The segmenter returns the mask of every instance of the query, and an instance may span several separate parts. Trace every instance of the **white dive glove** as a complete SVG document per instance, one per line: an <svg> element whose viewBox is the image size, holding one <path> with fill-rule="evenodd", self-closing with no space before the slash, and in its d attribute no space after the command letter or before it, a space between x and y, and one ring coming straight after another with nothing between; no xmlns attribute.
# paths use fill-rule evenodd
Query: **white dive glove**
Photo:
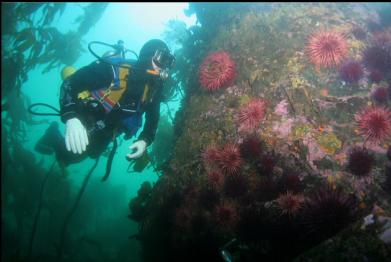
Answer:
<svg viewBox="0 0 391 262"><path fill-rule="evenodd" d="M78 118L73 118L68 120L67 120L66 124L65 141L66 147L68 151L72 151L74 154L78 153L80 154L87 149L86 148L86 147L89 143L86 129L85 128Z"/></svg>
<svg viewBox="0 0 391 262"><path fill-rule="evenodd" d="M129 147L130 150L136 149L136 151L135 152L131 154L126 154L127 158L132 159L138 158L142 156L146 150L147 144L145 141L141 140L135 142L131 145Z"/></svg>

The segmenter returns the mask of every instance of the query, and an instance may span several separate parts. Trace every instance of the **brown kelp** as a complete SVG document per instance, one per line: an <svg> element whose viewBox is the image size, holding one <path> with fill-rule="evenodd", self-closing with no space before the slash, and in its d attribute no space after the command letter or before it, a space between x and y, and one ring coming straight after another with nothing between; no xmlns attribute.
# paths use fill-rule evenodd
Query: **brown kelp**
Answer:
<svg viewBox="0 0 391 262"><path fill-rule="evenodd" d="M42 208L42 205L43 195L47 180L48 180L49 176L51 173L56 162L57 161L54 161L49 170L45 176L42 182L40 190L38 206L35 216L33 224L32 231L30 237L29 246L27 256L27 258L30 258L32 253L33 246L34 240L35 235L39 219Z"/></svg>
<svg viewBox="0 0 391 262"><path fill-rule="evenodd" d="M75 20L75 23L79 24L77 31L71 31L64 33L60 32L57 28L52 26L53 21L61 17L68 6L68 3L2 3L2 10L2 53L2 72L6 76L2 81L2 91L8 91L12 89L20 90L21 86L27 79L28 72L38 66L46 65L42 73L48 72L52 69L64 64L69 65L73 64L78 58L84 50L81 43L82 38L99 19L107 7L107 3L99 4L91 4L83 7L84 13ZM35 19L37 12L42 13L42 19ZM9 92L4 92L5 96Z"/></svg>
<svg viewBox="0 0 391 262"><path fill-rule="evenodd" d="M88 184L90 178L99 161L99 156L95 161L94 165L92 167L89 171L84 179L77 196L75 201L71 209L65 218L61 231L59 243L57 247L57 260L61 260L63 256L63 251L66 233L67 232L67 228L70 222L73 215L77 209L79 205L81 198L83 195Z"/></svg>

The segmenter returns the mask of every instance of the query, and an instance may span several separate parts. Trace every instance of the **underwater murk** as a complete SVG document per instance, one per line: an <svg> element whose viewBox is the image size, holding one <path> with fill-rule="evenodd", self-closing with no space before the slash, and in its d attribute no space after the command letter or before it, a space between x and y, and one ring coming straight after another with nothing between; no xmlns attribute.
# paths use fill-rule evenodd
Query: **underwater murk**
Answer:
<svg viewBox="0 0 391 262"><path fill-rule="evenodd" d="M130 167L140 176L150 166L159 176L156 182L145 180L131 199L121 199L124 188L107 186L111 191L102 193L100 181L83 185L85 191L81 203L76 202L81 192L70 185L68 170L54 165L44 166L35 153L24 145L29 126L47 124L35 120L28 112L21 89L29 71L38 65L45 72L74 63L83 50L81 38L98 19L105 6L91 4L78 21L78 30L63 36L55 27L44 27L57 15L61 15L66 4L2 4L2 38L8 39L2 46L2 257L4 261L291 261L391 261L391 3L190 3L185 15L196 15L197 23L189 28L180 20L169 21L164 35L166 41L179 47L175 49L176 62L165 90L167 102L180 98L179 111L162 113L155 141L146 156ZM137 226L137 233L133 234L116 224L115 211L109 211L120 201L128 201L127 222ZM42 19L32 26L24 28L16 26L22 21L31 21L37 9L42 12ZM58 44L58 40L74 47L68 49ZM114 176L128 172L116 170ZM12 49L14 56L7 56Z"/></svg>

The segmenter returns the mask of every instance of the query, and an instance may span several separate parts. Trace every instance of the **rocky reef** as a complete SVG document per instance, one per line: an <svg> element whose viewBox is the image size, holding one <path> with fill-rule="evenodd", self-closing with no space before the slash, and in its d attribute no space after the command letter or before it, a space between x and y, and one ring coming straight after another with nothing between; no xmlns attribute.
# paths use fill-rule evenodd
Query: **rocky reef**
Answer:
<svg viewBox="0 0 391 262"><path fill-rule="evenodd" d="M185 30L180 22L170 24L172 32L169 40L176 41L183 46L176 51L175 81L184 94L181 106L174 119L174 134L170 157L161 166L162 175L153 187L130 202L131 218L140 223L139 239L142 246L142 256L145 261L252 261L261 259L267 261L298 261L351 260L384 260L391 255L389 243L390 195L389 187L390 175L386 153L390 145L391 120L388 94L379 105L370 92L378 85L390 85L390 68L381 66L389 61L370 54L367 48L378 47L387 55L391 54L391 42L384 36L381 44L373 37L389 29L389 24L370 20L378 14L364 5L330 3L304 4L230 4L192 3L186 12L197 14L198 24ZM371 70L375 67L381 70L381 80L373 82ZM368 111L377 113L363 115ZM180 37L177 28L182 28Z"/></svg>

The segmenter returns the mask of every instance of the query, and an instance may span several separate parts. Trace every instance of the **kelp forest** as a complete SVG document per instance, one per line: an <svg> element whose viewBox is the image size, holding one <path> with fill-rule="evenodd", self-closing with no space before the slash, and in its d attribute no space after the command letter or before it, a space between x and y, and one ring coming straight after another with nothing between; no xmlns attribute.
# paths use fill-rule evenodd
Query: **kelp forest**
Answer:
<svg viewBox="0 0 391 262"><path fill-rule="evenodd" d="M96 165L90 167L79 188L73 187L69 180L69 170L55 162L46 163L33 151L24 146L29 127L49 123L28 114L29 98L21 91L30 71L39 67L44 75L52 70L74 64L82 53L87 52L83 38L98 21L109 4L93 3L80 6L84 13L75 20L72 30L62 33L51 22L61 19L69 3L2 4L2 261L135 261L135 252L141 261L391 261L391 3L190 3L184 11L187 16L196 15L196 24L189 27L181 20L173 19L168 21L162 37L174 52L176 60L165 87L156 139L145 155L122 172L137 172L140 177L149 167L158 177L157 181L144 181L132 199L121 199L126 188L89 179ZM119 213L116 203L127 201L127 222L137 226L137 234L131 234L113 222ZM170 106L173 101L180 105L175 112ZM118 235L126 235L124 240L118 241ZM108 159L109 152L100 158Z"/></svg>

